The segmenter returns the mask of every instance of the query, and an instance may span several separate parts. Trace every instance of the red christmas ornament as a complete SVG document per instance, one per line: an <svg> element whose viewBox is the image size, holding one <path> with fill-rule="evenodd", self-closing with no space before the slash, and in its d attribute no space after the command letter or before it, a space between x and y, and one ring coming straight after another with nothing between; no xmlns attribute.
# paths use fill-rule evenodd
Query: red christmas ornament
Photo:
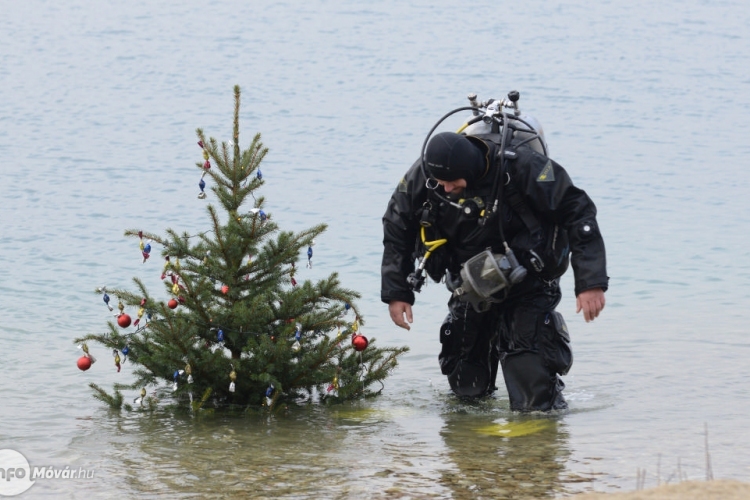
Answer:
<svg viewBox="0 0 750 500"><path fill-rule="evenodd" d="M229 291L229 287L227 285L223 285L221 288L222 293L226 295Z"/></svg>
<svg viewBox="0 0 750 500"><path fill-rule="evenodd" d="M354 334L352 337L352 344L356 351L363 351L368 345L368 341L366 337L362 335L358 334Z"/></svg>
<svg viewBox="0 0 750 500"><path fill-rule="evenodd" d="M171 309L175 309L177 306L178 308L178 301L174 299L170 299L168 302L168 307Z"/></svg>
<svg viewBox="0 0 750 500"><path fill-rule="evenodd" d="M86 356L82 356L78 359L77 364L78 368L82 371L84 371L88 370L91 366L91 361L90 357Z"/></svg>
<svg viewBox="0 0 750 500"><path fill-rule="evenodd" d="M131 317L127 314L122 314L118 315L117 320L118 325L123 328L127 328L131 323Z"/></svg>

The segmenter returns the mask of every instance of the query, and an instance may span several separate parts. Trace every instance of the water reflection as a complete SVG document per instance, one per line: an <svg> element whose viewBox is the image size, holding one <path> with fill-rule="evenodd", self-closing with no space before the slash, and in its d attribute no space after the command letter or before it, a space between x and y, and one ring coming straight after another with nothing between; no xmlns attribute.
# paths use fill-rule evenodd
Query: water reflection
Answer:
<svg viewBox="0 0 750 500"><path fill-rule="evenodd" d="M571 480L565 469L570 457L569 435L563 417L543 415L521 416L510 413L505 400L489 400L472 406L447 395L424 394L409 401L390 401L383 399L330 407L297 407L273 416L262 413L192 415L161 409L153 414L115 414L104 411L81 423L81 433L70 445L70 456L96 458L96 464L80 464L97 470L95 480L76 483L78 497L117 498L123 497L157 498L166 496L172 498L508 498L551 498L571 492L564 489ZM41 496L56 497L63 485L41 485L35 492Z"/></svg>
<svg viewBox="0 0 750 500"><path fill-rule="evenodd" d="M568 442L569 436L564 423L558 417L544 416L513 416L509 411L505 418L489 419L487 414L477 414L470 412L453 412L445 415L445 424L440 433L448 450L447 456L458 468L442 472L441 482L453 491L453 498L552 498L563 491L565 464L570 454Z"/></svg>
<svg viewBox="0 0 750 500"><path fill-rule="evenodd" d="M165 412L151 415L106 415L92 423L92 433L81 437L73 446L90 454L101 453L98 471L99 486L106 484L106 491L119 490L124 496L186 498L263 498L282 497L307 498L333 485L334 492L346 474L342 467L341 450L354 451L349 439L351 429L337 425L331 413L300 409L293 417L256 414L195 416ZM81 486L94 487L93 483Z"/></svg>

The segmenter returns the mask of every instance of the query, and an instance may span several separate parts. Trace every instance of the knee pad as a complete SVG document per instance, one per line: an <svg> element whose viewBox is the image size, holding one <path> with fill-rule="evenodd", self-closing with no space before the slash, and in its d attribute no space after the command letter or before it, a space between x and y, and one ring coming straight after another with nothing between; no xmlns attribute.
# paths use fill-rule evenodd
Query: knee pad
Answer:
<svg viewBox="0 0 750 500"><path fill-rule="evenodd" d="M554 370L550 369L541 355L531 352L522 352L505 356L501 361L504 378L510 401L511 409L517 411L544 411L567 408L567 404L562 395L563 383L557 376Z"/></svg>

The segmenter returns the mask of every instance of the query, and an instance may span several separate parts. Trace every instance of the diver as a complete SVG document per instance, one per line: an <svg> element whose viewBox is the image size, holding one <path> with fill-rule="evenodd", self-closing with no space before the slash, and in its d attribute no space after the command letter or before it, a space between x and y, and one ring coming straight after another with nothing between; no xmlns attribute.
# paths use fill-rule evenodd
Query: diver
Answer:
<svg viewBox="0 0 750 500"><path fill-rule="evenodd" d="M571 262L575 276L576 312L582 312L586 323L596 319L604 307L608 280L604 242L597 223L595 205L585 192L574 185L564 168L548 157L543 134L534 127L534 122L523 118L517 108L518 92L510 92L507 100L478 103L475 95L469 95L471 106L453 111L471 109L475 116L457 132L432 133L447 115L427 134L420 158L409 169L392 194L383 218L384 234L381 299L389 306L390 317L397 325L408 330L413 320L412 306L427 274L434 282L444 281L451 292L447 316L440 329L441 350L437 360L453 391L458 397L475 398L493 394L500 365L512 411L544 411L568 408L562 393L565 385L560 377L566 374L574 361L565 319L555 310L561 299L559 280Z"/></svg>

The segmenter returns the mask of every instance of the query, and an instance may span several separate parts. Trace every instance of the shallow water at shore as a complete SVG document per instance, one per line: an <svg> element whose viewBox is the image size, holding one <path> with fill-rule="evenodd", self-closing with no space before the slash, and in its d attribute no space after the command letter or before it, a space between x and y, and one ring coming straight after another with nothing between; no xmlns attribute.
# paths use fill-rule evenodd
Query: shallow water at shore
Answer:
<svg viewBox="0 0 750 500"><path fill-rule="evenodd" d="M638 470L647 470L646 487L674 478L703 479L706 474L706 428L714 476L748 481L750 457L747 324L750 269L747 241L750 183L742 168L749 154L750 102L748 11L740 1L603 4L527 2L510 13L490 2L469 8L444 2L378 3L364 7L313 1L302 7L291 3L171 2L107 5L81 0L59 4L31 0L9 3L0 25L0 144L5 193L0 199L0 299L5 306L0 322L0 378L4 383L0 413L0 448L20 451L32 465L94 470L93 480L39 480L26 495L30 498L209 497L553 498L587 490L610 491L635 489ZM263 167L268 210L283 228L297 230L325 221L330 228L316 243L314 268L300 273L302 279L319 279L337 271L345 285L362 292L363 332L380 344L411 346L379 398L337 408L298 408L277 414L193 416L162 409L152 415L110 413L90 397L89 381L106 387L129 378L129 364L118 375L104 351L91 371L77 371L74 337L103 328L110 314L93 290L101 285L126 286L139 275L151 290L161 290L159 262L142 263L136 243L122 237L124 229L200 231L206 227L205 201L197 199L195 127L221 140L231 135L232 85L243 87L242 136L247 143L258 130L271 150ZM521 108L542 122L552 155L595 200L607 247L611 286L604 315L589 325L576 315L571 275L564 277L562 311L572 333L576 364L565 379L570 411L559 416L522 418L509 412L504 389L493 399L470 406L453 399L439 370L437 329L445 314L446 293L442 285L429 284L418 298L412 331L394 328L378 298L382 211L397 181L418 154L427 131L445 112L466 104L466 94L500 98L513 89L521 91Z"/></svg>

